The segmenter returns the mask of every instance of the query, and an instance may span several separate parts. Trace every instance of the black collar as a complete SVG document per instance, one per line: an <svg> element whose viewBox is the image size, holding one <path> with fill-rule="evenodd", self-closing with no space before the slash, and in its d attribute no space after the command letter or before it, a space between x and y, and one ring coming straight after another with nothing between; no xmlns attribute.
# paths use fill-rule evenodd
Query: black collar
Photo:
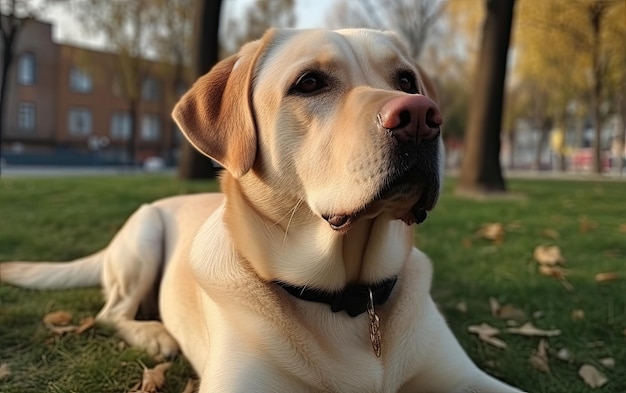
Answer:
<svg viewBox="0 0 626 393"><path fill-rule="evenodd" d="M292 295L302 300L319 302L329 304L333 312L338 312L344 310L352 317L358 316L367 310L371 292L374 305L383 305L389 297L397 280L396 275L377 284L365 285L349 284L343 290L336 292L328 292L321 290L292 285L279 281L275 282Z"/></svg>

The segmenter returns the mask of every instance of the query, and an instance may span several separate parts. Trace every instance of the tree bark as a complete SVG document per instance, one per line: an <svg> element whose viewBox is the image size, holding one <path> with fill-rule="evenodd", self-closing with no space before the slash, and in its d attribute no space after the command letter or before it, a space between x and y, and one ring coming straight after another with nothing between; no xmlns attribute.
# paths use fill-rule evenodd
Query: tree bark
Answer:
<svg viewBox="0 0 626 393"><path fill-rule="evenodd" d="M202 75L209 71L211 67L217 63L219 47L219 27L221 4L221 0L200 0L196 2L198 8L194 34L195 68L195 73L197 77ZM186 140L182 146L181 160L179 164L179 177L186 179L192 179L215 178L216 172L211 160L196 150Z"/></svg>
<svg viewBox="0 0 626 393"><path fill-rule="evenodd" d="M593 161L592 168L594 173L603 173L602 162L602 123L603 117L601 113L601 104L603 85L602 86L603 66L601 63L600 52L601 36L600 38L602 17L604 12L604 6L599 2L595 2L589 9L589 15L593 33L593 51L592 55L593 73L593 85L592 94L593 114L594 128Z"/></svg>
<svg viewBox="0 0 626 393"><path fill-rule="evenodd" d="M474 84L476 92L481 92L476 96L471 105L465 139L464 157L457 189L460 193L479 194L494 192L505 192L506 188L501 168L500 157L500 134L503 107L507 57L513 16L514 0L486 0L486 15L483 27L483 32L478 64Z"/></svg>
<svg viewBox="0 0 626 393"><path fill-rule="evenodd" d="M4 133L4 117L6 94L8 90L8 86L7 84L9 71L14 59L14 45L21 27L21 22L16 20L14 13L15 9L15 1L12 1L9 15L0 15L0 18L4 18L4 20L0 22L2 25L0 26L1 30L3 47L2 54L2 67L0 79L0 177L2 170L2 156Z"/></svg>

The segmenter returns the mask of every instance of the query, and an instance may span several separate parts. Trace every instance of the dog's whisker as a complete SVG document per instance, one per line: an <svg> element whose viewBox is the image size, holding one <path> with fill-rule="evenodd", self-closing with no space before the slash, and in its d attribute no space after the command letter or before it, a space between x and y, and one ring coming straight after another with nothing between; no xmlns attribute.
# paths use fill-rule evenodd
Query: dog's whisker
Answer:
<svg viewBox="0 0 626 393"><path fill-rule="evenodd" d="M289 220L285 229L285 231L282 244L284 249L285 244L287 239L287 236L290 225L297 210L302 204L304 201L303 197L302 199L301 197L297 202L293 209L290 210L291 214Z"/></svg>

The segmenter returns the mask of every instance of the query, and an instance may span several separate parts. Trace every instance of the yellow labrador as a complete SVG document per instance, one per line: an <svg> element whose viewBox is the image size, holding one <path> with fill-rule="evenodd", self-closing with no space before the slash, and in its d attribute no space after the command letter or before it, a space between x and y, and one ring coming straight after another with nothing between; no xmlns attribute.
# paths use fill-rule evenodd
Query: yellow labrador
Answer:
<svg viewBox="0 0 626 393"><path fill-rule="evenodd" d="M428 258L412 245L413 223L420 223L436 202L440 188L440 114L418 68L412 63L403 44L392 33L367 30L272 30L217 65L197 81L176 106L172 115L186 136L196 148L227 168L222 178L223 193L172 197L138 208L104 251L66 264L15 262L0 265L2 282L34 288L52 288L103 284L107 302L96 319L114 325L126 342L166 357L181 349L201 377L200 392L514 392L519 391L479 371L457 343L429 294L432 269ZM153 288L160 282L159 311L162 322L134 320L137 311L155 301Z"/></svg>

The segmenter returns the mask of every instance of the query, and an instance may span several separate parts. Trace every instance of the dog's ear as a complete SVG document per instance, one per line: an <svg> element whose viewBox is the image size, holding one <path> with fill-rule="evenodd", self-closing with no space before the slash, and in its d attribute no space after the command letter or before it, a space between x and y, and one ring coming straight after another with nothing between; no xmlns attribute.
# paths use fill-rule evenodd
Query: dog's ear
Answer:
<svg viewBox="0 0 626 393"><path fill-rule="evenodd" d="M270 39L271 33L267 33L263 38L245 45L238 53L227 58L215 65L210 72L199 78L190 89L173 108L172 116L185 136L196 149L219 163L237 178L245 174L252 166L255 159L257 146L256 127L251 101L253 76L257 59Z"/></svg>
<svg viewBox="0 0 626 393"><path fill-rule="evenodd" d="M433 101L439 105L439 101L436 87L434 82L427 74L418 64L417 67L421 81L427 97L428 97Z"/></svg>

